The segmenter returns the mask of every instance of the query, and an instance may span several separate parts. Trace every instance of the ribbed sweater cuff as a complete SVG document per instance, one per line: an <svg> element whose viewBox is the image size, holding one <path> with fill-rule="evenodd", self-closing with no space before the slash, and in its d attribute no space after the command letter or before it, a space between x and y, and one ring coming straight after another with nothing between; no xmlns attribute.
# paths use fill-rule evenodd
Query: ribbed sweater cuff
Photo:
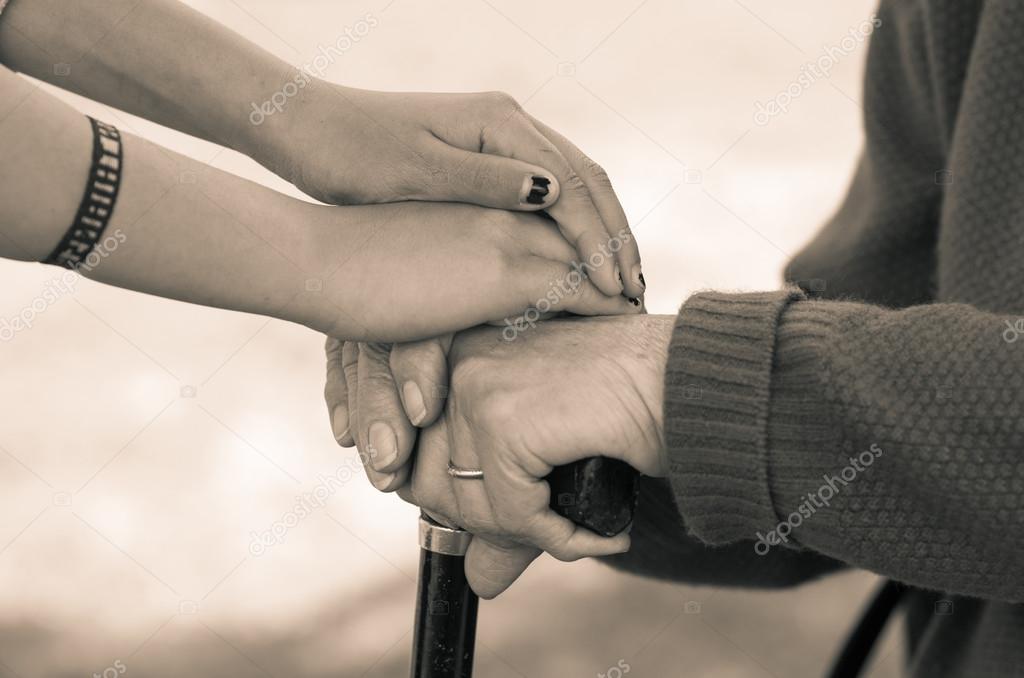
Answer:
<svg viewBox="0 0 1024 678"><path fill-rule="evenodd" d="M671 483L684 521L695 536L712 545L756 538L756 531L773 529L778 520L772 501L768 473L767 445L773 359L780 316L790 303L804 297L797 289L772 292L730 294L711 292L694 294L681 308L671 342L666 372L664 421Z"/></svg>

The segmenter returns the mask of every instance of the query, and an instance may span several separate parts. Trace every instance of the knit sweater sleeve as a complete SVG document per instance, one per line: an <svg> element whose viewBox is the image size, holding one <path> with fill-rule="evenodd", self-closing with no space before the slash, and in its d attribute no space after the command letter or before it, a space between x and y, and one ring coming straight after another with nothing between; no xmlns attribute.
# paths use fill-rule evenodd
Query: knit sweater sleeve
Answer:
<svg viewBox="0 0 1024 678"><path fill-rule="evenodd" d="M845 564L824 555L780 547L764 553L756 552L754 531L737 528L730 539L705 540L701 512L693 512L685 518L680 511L680 504L687 506L691 503L664 480L643 477L631 534L632 548L627 553L604 558L609 565L632 573L694 584L773 588L796 585L844 568ZM746 383L746 393L732 393L750 406L743 413L751 421L736 421L736 426L727 426L730 444L715 443L714 448L757 445L767 416L767 402L757 406L756 399L766 394L775 320L790 298L790 293L769 294L738 297L734 309L754 310L756 316L747 319L746 328L738 330L752 340L740 350L751 352L746 358L736 356L740 364L759 365L760 371L745 371L738 381ZM691 412L686 423L677 420L680 409L700 402L713 407L707 385L701 380L679 372L683 354L678 322L666 379L665 427L675 456L682 452L673 432L689 429L704 441L714 440L719 435L715 430L726 422L700 418L701 412ZM742 487L727 488L737 493L731 510L741 514L759 501L752 498L767 490L763 474L743 477L750 464L742 463L732 475ZM723 496L709 496L704 509L712 513L723 510ZM742 519L722 513L719 517L725 521ZM690 350L704 350L695 343L687 343ZM728 352L729 346L722 342L717 349ZM693 449L693 454L703 454L705 450ZM768 506L767 497L760 502ZM724 455L720 460L729 463Z"/></svg>
<svg viewBox="0 0 1024 678"><path fill-rule="evenodd" d="M920 587L1015 602L1024 601L1024 418L1024 341L1017 342L1016 319L961 304L928 304L897 311L855 302L807 300L797 291L760 294L699 293L687 300L678 316L666 375L665 420L671 483L681 518L693 536L710 545L745 544L756 556L794 548L868 569Z"/></svg>
<svg viewBox="0 0 1024 678"><path fill-rule="evenodd" d="M673 503L641 494L641 522L654 506L665 514L660 531L638 524L628 567L695 580L720 566L719 553L773 565L779 553L792 552L777 580L798 580L829 569L819 559L865 568L920 587L1011 602L1024 602L1024 306L1024 240L1019 233L1024 202L1018 179L1024 172L1018 111L1022 91L1019 62L1006 59L1024 27L1024 12L1018 3L911 3L883 0L879 9L881 27L872 37L864 97L866 150L844 208L789 269L790 280L827 279L828 299L810 299L795 290L756 294L699 293L682 305L673 336L665 381L665 425ZM670 563L650 564L660 551Z"/></svg>

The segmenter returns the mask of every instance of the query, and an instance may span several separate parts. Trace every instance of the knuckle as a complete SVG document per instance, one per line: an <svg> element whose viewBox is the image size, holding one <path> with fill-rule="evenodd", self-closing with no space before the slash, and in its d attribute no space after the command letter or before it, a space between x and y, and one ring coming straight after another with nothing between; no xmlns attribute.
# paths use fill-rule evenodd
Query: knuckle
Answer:
<svg viewBox="0 0 1024 678"><path fill-rule="evenodd" d="M611 188L611 181L607 173L603 167L586 155L582 155L581 161L583 170L593 183L602 188Z"/></svg>
<svg viewBox="0 0 1024 678"><path fill-rule="evenodd" d="M586 182L582 179L578 173L574 171L570 171L567 175L561 182L563 191L569 192L586 194L588 192Z"/></svg>
<svg viewBox="0 0 1024 678"><path fill-rule="evenodd" d="M518 406L518 399L515 395L505 391L489 390L484 394L477 396L472 408L474 423L484 430L489 431L499 430L515 419Z"/></svg>
<svg viewBox="0 0 1024 678"><path fill-rule="evenodd" d="M506 92L498 91L491 91L480 94L481 98L488 113L507 116L522 110L521 106L515 98Z"/></svg>
<svg viewBox="0 0 1024 678"><path fill-rule="evenodd" d="M480 94L480 119L479 123L480 129L479 150L483 151L496 144L499 137L499 131L514 117L522 113L522 107L514 98L506 93L496 91Z"/></svg>

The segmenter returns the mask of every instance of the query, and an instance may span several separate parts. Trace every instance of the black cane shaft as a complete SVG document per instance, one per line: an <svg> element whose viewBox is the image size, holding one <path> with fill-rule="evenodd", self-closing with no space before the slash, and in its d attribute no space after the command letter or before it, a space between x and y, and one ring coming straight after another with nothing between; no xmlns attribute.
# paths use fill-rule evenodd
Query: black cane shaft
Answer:
<svg viewBox="0 0 1024 678"><path fill-rule="evenodd" d="M466 532L441 525L427 516L421 515L419 537L421 553L414 633L411 678L471 678L474 652L478 599L471 589L465 575L464 556L471 537Z"/></svg>
<svg viewBox="0 0 1024 678"><path fill-rule="evenodd" d="M417 602L414 635L412 678L471 678L478 604L478 598L471 590L466 579L463 556L443 554L422 549L419 576L420 585Z"/></svg>

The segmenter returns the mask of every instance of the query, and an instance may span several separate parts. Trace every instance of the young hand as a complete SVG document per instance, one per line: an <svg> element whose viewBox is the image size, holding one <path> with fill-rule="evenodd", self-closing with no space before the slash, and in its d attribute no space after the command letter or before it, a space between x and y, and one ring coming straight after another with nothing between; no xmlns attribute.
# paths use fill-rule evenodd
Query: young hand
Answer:
<svg viewBox="0 0 1024 678"><path fill-rule="evenodd" d="M278 113L267 116L252 137L260 142L245 151L316 199L333 204L366 204L414 200L459 202L517 211L546 210L589 271L596 287L607 295L642 296L644 287L639 254L622 208L604 171L567 139L530 116L510 96L497 92L474 94L394 93L349 88L322 81L312 81Z"/></svg>
<svg viewBox="0 0 1024 678"><path fill-rule="evenodd" d="M417 199L466 203L524 211L548 210L599 288L604 294L639 298L643 290L639 255L619 203L604 172L561 135L532 118L505 94L420 94L375 92L344 87L311 77L183 3L170 0L89 2L85 0L36 0L8 5L0 26L0 60L9 67L106 104L245 153L316 198L331 204L364 204ZM80 65L71 72L56 74L53 64L62 59ZM117 31L118 40L101 40ZM624 283L619 286L616 264Z"/></svg>
<svg viewBox="0 0 1024 678"><path fill-rule="evenodd" d="M292 309L300 322L338 338L355 341L398 342L431 338L484 323L567 312L583 315L636 314L643 308L621 296L603 296L591 281L572 266L574 252L551 221L536 215L457 204L403 203L390 205L343 207L303 205L309 235L307 275L322 282L322 293L306 295Z"/></svg>

